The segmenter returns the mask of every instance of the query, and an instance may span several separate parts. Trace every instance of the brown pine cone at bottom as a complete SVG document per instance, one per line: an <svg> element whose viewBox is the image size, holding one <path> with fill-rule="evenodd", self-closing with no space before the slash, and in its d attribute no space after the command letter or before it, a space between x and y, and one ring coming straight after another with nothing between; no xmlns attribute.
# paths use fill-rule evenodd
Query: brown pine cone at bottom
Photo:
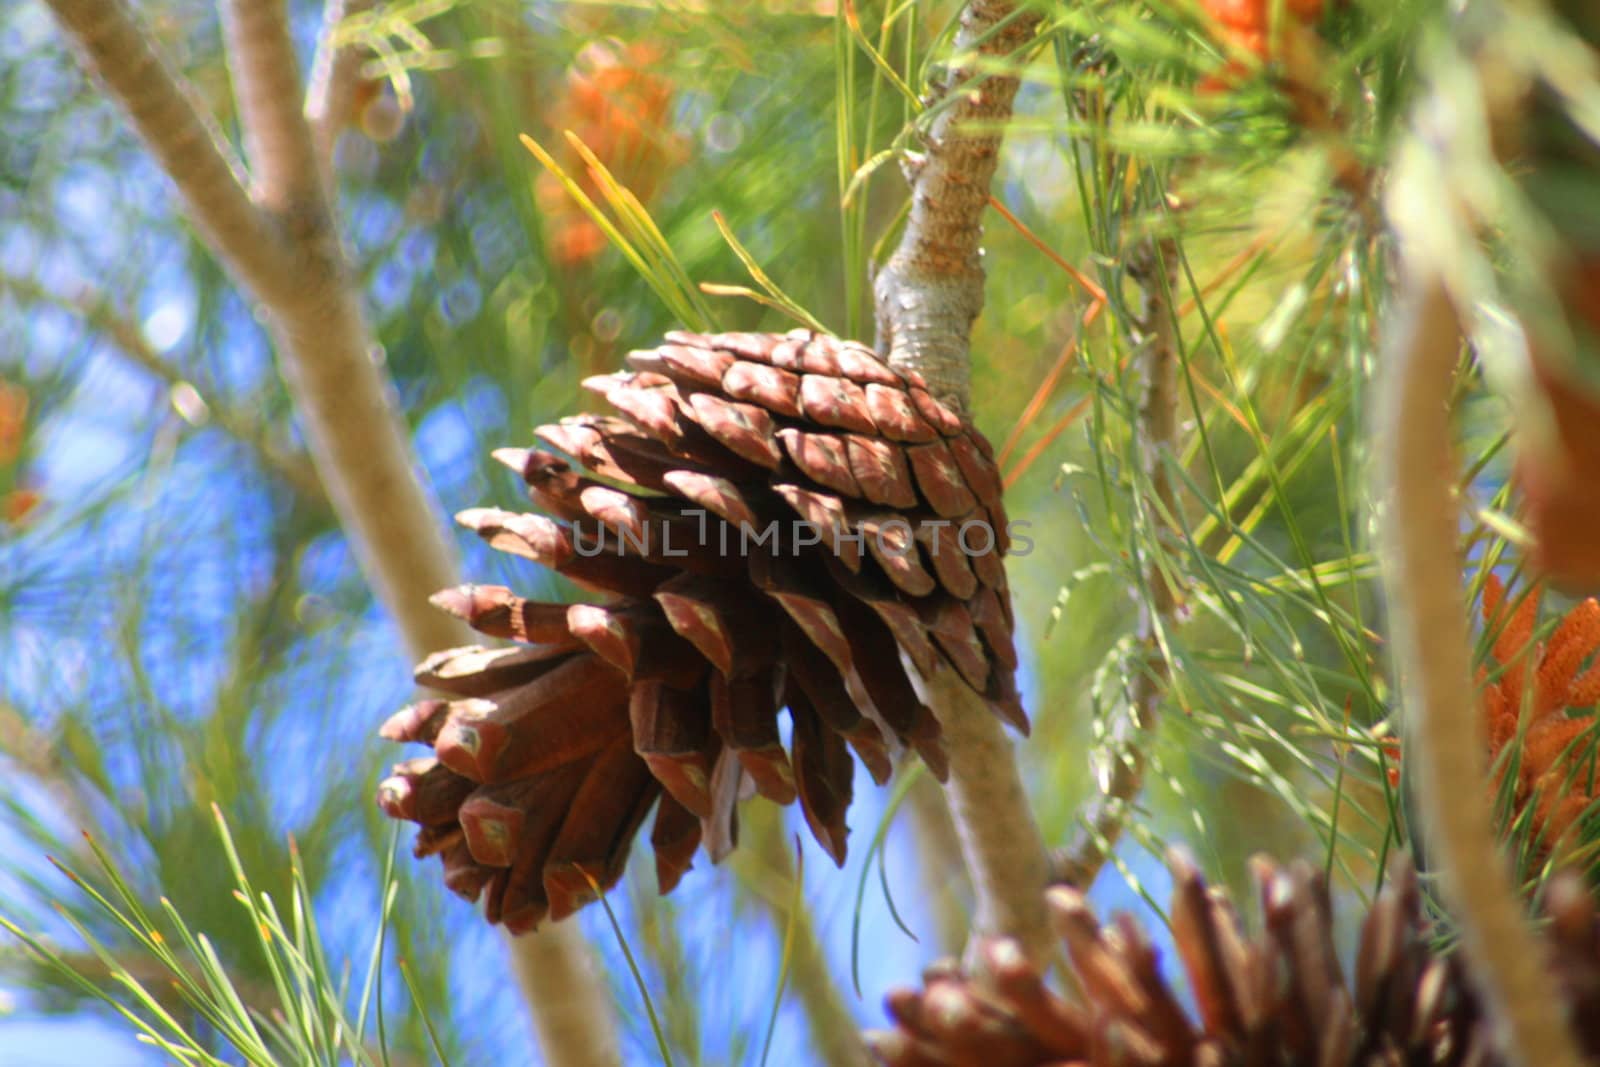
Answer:
<svg viewBox="0 0 1600 1067"><path fill-rule="evenodd" d="M1502 1064L1458 959L1432 951L1416 875L1408 863L1398 867L1364 920L1353 985L1347 985L1335 950L1329 892L1322 874L1303 862L1282 869L1261 858L1253 863L1266 929L1249 935L1226 897L1208 887L1188 858L1173 856L1172 934L1198 1014L1188 1010L1161 973L1159 954L1132 918L1118 914L1108 928L1097 923L1080 892L1062 887L1049 891L1050 914L1082 1001L1068 1001L1048 988L1014 943L996 939L981 946L989 981L980 985L949 963L935 964L924 976L924 989L891 991L886 1003L896 1029L866 1034L869 1047L886 1067L1203 1067L1237 1064L1255 1067ZM1565 875L1550 884L1544 904L1549 921L1544 940L1587 1056L1600 1063L1600 919L1579 878Z"/></svg>

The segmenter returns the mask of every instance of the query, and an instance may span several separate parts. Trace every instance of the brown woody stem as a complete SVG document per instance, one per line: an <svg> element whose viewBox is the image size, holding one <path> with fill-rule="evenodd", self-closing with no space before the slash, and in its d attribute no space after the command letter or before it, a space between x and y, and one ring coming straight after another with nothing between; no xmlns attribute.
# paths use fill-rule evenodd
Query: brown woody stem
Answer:
<svg viewBox="0 0 1600 1067"><path fill-rule="evenodd" d="M1429 841L1478 986L1486 1000L1501 1045L1511 1062L1538 1067L1576 1067L1583 1062L1562 1015L1561 1000L1526 920L1494 827L1479 698L1472 671L1468 608L1463 592L1458 503L1452 494L1458 471L1452 440L1449 400L1461 345L1460 321L1451 299L1437 275L1409 278L1406 298L1381 358L1375 408L1381 525L1380 538L1397 671L1405 698L1407 763L1412 764Z"/></svg>
<svg viewBox="0 0 1600 1067"><path fill-rule="evenodd" d="M902 240L875 280L879 349L897 369L921 372L934 393L964 412L970 407L970 329L985 300L981 255L982 224L1002 137L1020 81L1014 72L993 69L1030 43L1040 22L1038 14L1004 0L971 0L961 13L951 61L933 89L925 152L910 165L911 206ZM977 896L976 935L1014 937L1037 963L1045 961L1053 945L1042 895L1048 877L1047 855L1020 777L1010 739L986 702L949 670L927 680L924 696L941 722L950 758L948 795L964 859Z"/></svg>
<svg viewBox="0 0 1600 1067"><path fill-rule="evenodd" d="M310 127L302 116L300 70L290 35L287 4L284 0L225 0L220 4L227 59L257 203L286 222L314 230L321 221L314 216L329 206L321 188Z"/></svg>
<svg viewBox="0 0 1600 1067"><path fill-rule="evenodd" d="M902 240L875 280L879 351L897 368L920 371L936 395L966 412L969 398L971 327L983 305L985 276L981 248L982 226L1006 122L1010 117L1020 79L1012 72L994 72L990 67L1024 48L1034 36L1041 17L1016 4L997 0L972 0L963 11L952 57L941 81L934 83L929 110L935 116L925 132L926 151L907 163L912 202Z"/></svg>
<svg viewBox="0 0 1600 1067"><path fill-rule="evenodd" d="M251 201L244 185L244 167L209 115L200 110L194 91L170 68L126 0L48 0L55 16L76 42L86 67L95 73L128 114L136 130L177 187L190 217L216 249L254 289L274 289L290 275L287 255L268 222Z"/></svg>

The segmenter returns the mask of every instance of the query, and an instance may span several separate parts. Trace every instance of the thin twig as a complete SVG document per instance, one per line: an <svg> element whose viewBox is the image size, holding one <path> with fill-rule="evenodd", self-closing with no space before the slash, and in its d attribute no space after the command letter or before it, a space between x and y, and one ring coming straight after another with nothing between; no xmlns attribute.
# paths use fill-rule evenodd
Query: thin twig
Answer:
<svg viewBox="0 0 1600 1067"><path fill-rule="evenodd" d="M1562 1000L1539 952L1496 836L1477 691L1472 672L1468 609L1462 589L1458 503L1452 493L1457 471L1448 405L1461 344L1459 316L1440 278L1429 275L1409 279L1402 314L1394 325L1381 359L1375 414L1380 498L1380 538L1393 644L1406 713L1408 763L1413 761L1427 839L1472 966L1471 972L1486 1001L1508 1060L1531 1067L1577 1067L1583 1062L1561 1013Z"/></svg>
<svg viewBox="0 0 1600 1067"><path fill-rule="evenodd" d="M80 48L86 66L97 75L126 110L134 126L184 199L190 219L204 231L211 245L262 295L280 289L290 274L290 260L265 216L254 207L244 185L245 169L209 115L199 106L195 92L172 70L126 0L49 0L50 7Z"/></svg>
<svg viewBox="0 0 1600 1067"><path fill-rule="evenodd" d="M8 289L28 302L48 304L81 317L86 324L114 343L116 351L173 390L193 383L181 370L156 352L137 325L104 294L84 288L75 295L62 294L31 279L0 273L0 289ZM264 467L273 472L308 502L325 506L326 498L320 481L308 456L278 445L270 428L222 403L203 396L208 421L255 452Z"/></svg>
<svg viewBox="0 0 1600 1067"><path fill-rule="evenodd" d="M161 59L126 0L47 0L80 46L90 67L117 97L180 190L215 251L265 305L282 372L306 427L309 447L332 503L375 591L395 619L414 657L471 639L464 626L431 608L428 595L457 581L455 557L420 482L374 336L350 278L302 108L302 91L281 0L232 0L226 13L227 43L246 140L258 178L256 203L246 193L238 167L186 88ZM610 1003L591 951L573 925L554 925L511 942L512 958L536 1024L546 1062L561 1067L621 1063Z"/></svg>
<svg viewBox="0 0 1600 1067"><path fill-rule="evenodd" d="M963 10L950 61L927 109L936 116L925 133L926 151L909 159L906 172L912 186L910 211L901 241L875 280L879 352L886 352L892 366L920 371L936 395L966 411L969 388L971 327L983 305L985 276L981 256L982 217L990 202L990 186L998 161L1004 123L1009 119L1020 79L1012 72L990 72L987 65L1012 56L1031 42L1041 16L1007 0L971 0Z"/></svg>
<svg viewBox="0 0 1600 1067"><path fill-rule="evenodd" d="M1145 241L1129 265L1143 292L1141 366L1144 392L1135 427L1136 445L1152 499L1137 509L1143 518L1139 525L1153 535L1146 542L1136 646L1148 660L1131 678L1128 713L1114 725L1104 747L1109 769L1101 791L1085 814L1081 834L1054 863L1054 880L1086 889L1113 852L1141 791L1172 669L1164 643L1177 614L1178 594L1163 566L1164 540L1170 533L1179 505L1168 465L1178 451L1180 356L1176 317L1171 302L1177 291L1178 249L1171 237Z"/></svg>
<svg viewBox="0 0 1600 1067"><path fill-rule="evenodd" d="M329 207L323 192L310 127L303 116L301 80L290 31L286 0L225 0L220 4L228 64L245 144L255 200L290 224L311 228L322 223L315 215Z"/></svg>
<svg viewBox="0 0 1600 1067"><path fill-rule="evenodd" d="M879 349L894 367L920 372L936 394L965 412L969 407L970 329L983 304L982 225L1005 125L1020 82L1014 72L990 69L1027 46L1039 26L1039 14L1003 0L972 0L962 11L951 60L929 103L934 119L925 133L926 151L910 165L911 207L901 241L875 281ZM1042 838L1024 790L1011 743L995 713L954 672L946 670L925 681L922 696L942 723L950 759L948 794L963 856L973 880L976 899L975 935L1013 937L1037 963L1047 959L1053 945L1043 901L1048 865Z"/></svg>

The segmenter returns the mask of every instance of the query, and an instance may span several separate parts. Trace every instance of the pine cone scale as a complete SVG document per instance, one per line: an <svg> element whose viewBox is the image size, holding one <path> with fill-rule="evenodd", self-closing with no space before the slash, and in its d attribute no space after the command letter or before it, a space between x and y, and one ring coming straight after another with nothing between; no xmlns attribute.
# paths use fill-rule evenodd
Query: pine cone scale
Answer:
<svg viewBox="0 0 1600 1067"><path fill-rule="evenodd" d="M433 743L438 759L459 773L487 785L528 776L602 749L618 731L626 728L626 695L620 674L591 654L571 658L525 685L496 694L496 698L453 710ZM549 714L551 706L583 710L583 714Z"/></svg>
<svg viewBox="0 0 1600 1067"><path fill-rule="evenodd" d="M630 699L629 712L634 748L667 790L683 805L703 817L711 815L710 776L720 743L712 730L702 685L684 691L657 682L634 686Z"/></svg>
<svg viewBox="0 0 1600 1067"><path fill-rule="evenodd" d="M659 802L651 834L650 843L655 856L658 888L662 894L670 892L692 866L692 860L702 841L702 824L700 818L670 795L664 795Z"/></svg>
<svg viewBox="0 0 1600 1067"><path fill-rule="evenodd" d="M624 732L601 754L571 802L570 810L543 863L543 881L550 917L558 921L595 897L594 881L602 890L613 886L622 873L626 853L634 835L660 791L660 786L634 752L631 738Z"/></svg>
<svg viewBox="0 0 1600 1067"><path fill-rule="evenodd" d="M779 735L774 707L779 702L777 673L769 669L757 675L727 678L720 673L712 674L710 695L713 727L730 750L734 752L760 795L781 805L792 803L796 798L795 776Z"/></svg>

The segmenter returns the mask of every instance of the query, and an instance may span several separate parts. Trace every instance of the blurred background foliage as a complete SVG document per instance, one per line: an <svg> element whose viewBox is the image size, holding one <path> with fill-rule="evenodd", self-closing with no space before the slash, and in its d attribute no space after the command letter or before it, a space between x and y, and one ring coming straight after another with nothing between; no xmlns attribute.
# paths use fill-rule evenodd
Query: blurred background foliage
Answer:
<svg viewBox="0 0 1600 1067"><path fill-rule="evenodd" d="M1332 870L1350 923L1402 836L1367 517L1361 428L1391 253L1376 200L1386 153L1414 86L1413 50L1436 5L1424 1L1255 6L1274 34L1243 37L1181 0L1055 3L1028 62L987 225L988 299L974 339L974 417L1003 453L1011 517L1029 522L1032 547L1010 561L1034 736L1019 752L1048 841L1066 843L1106 761L1097 744L1153 653L1133 639L1152 559L1182 593L1156 649L1172 667L1149 789L1093 899L1158 914L1164 847L1185 841L1216 881L1242 888L1249 853L1309 854ZM239 990L273 1005L273 976L216 835L215 804L257 889L314 905L334 974L350 960L352 1006L380 917L391 837L370 796L391 751L373 731L409 694L409 668L322 496L257 316L193 237L160 173L71 55L40 3L11 0L0 36L0 734L8 785L0 818L0 912L93 978L151 974L146 946L45 862L97 869L82 828L147 905L160 897L211 940ZM832 331L872 340L869 274L891 246L906 198L900 164L958 4L917 0L774 0L754 4L394 0L340 28L372 49L355 114L335 153L342 226L439 513L519 496L489 452L584 404L577 384L683 320L517 138L529 134L602 206L607 201L563 131L572 131L647 208L688 280L684 303L722 328L789 329L789 317L730 288L760 289L712 213L781 291ZM794 857L781 847L698 869L665 901L646 873L610 898L678 1063L754 1063L779 986ZM850 862L841 874L806 841L802 909L862 1024L880 1022L882 992L957 945L966 899L926 781L899 807L861 781ZM527 1047L516 997L491 930L401 851L379 1002L396 1062L489 1062ZM1140 280L1129 273L1130 252L1149 239L1172 239L1182 369L1176 515L1155 515L1136 445ZM141 5L166 50L231 134L236 126L211 3L162 0ZM1518 528L1505 511L1505 410L1474 383L1466 387L1473 512L1491 562ZM83 988L2 941L0 1045L50 1015L81 1022L100 1009ZM605 956L637 1061L658 1057L643 1004L602 911L578 920ZM561 589L461 535L464 574L543 596ZM801 995L777 1011L774 1047L800 1063L810 1042ZM290 3L304 62L315 44L321 5ZM227 1036L196 1014L184 1016L214 1046ZM96 958L73 922L105 946Z"/></svg>

